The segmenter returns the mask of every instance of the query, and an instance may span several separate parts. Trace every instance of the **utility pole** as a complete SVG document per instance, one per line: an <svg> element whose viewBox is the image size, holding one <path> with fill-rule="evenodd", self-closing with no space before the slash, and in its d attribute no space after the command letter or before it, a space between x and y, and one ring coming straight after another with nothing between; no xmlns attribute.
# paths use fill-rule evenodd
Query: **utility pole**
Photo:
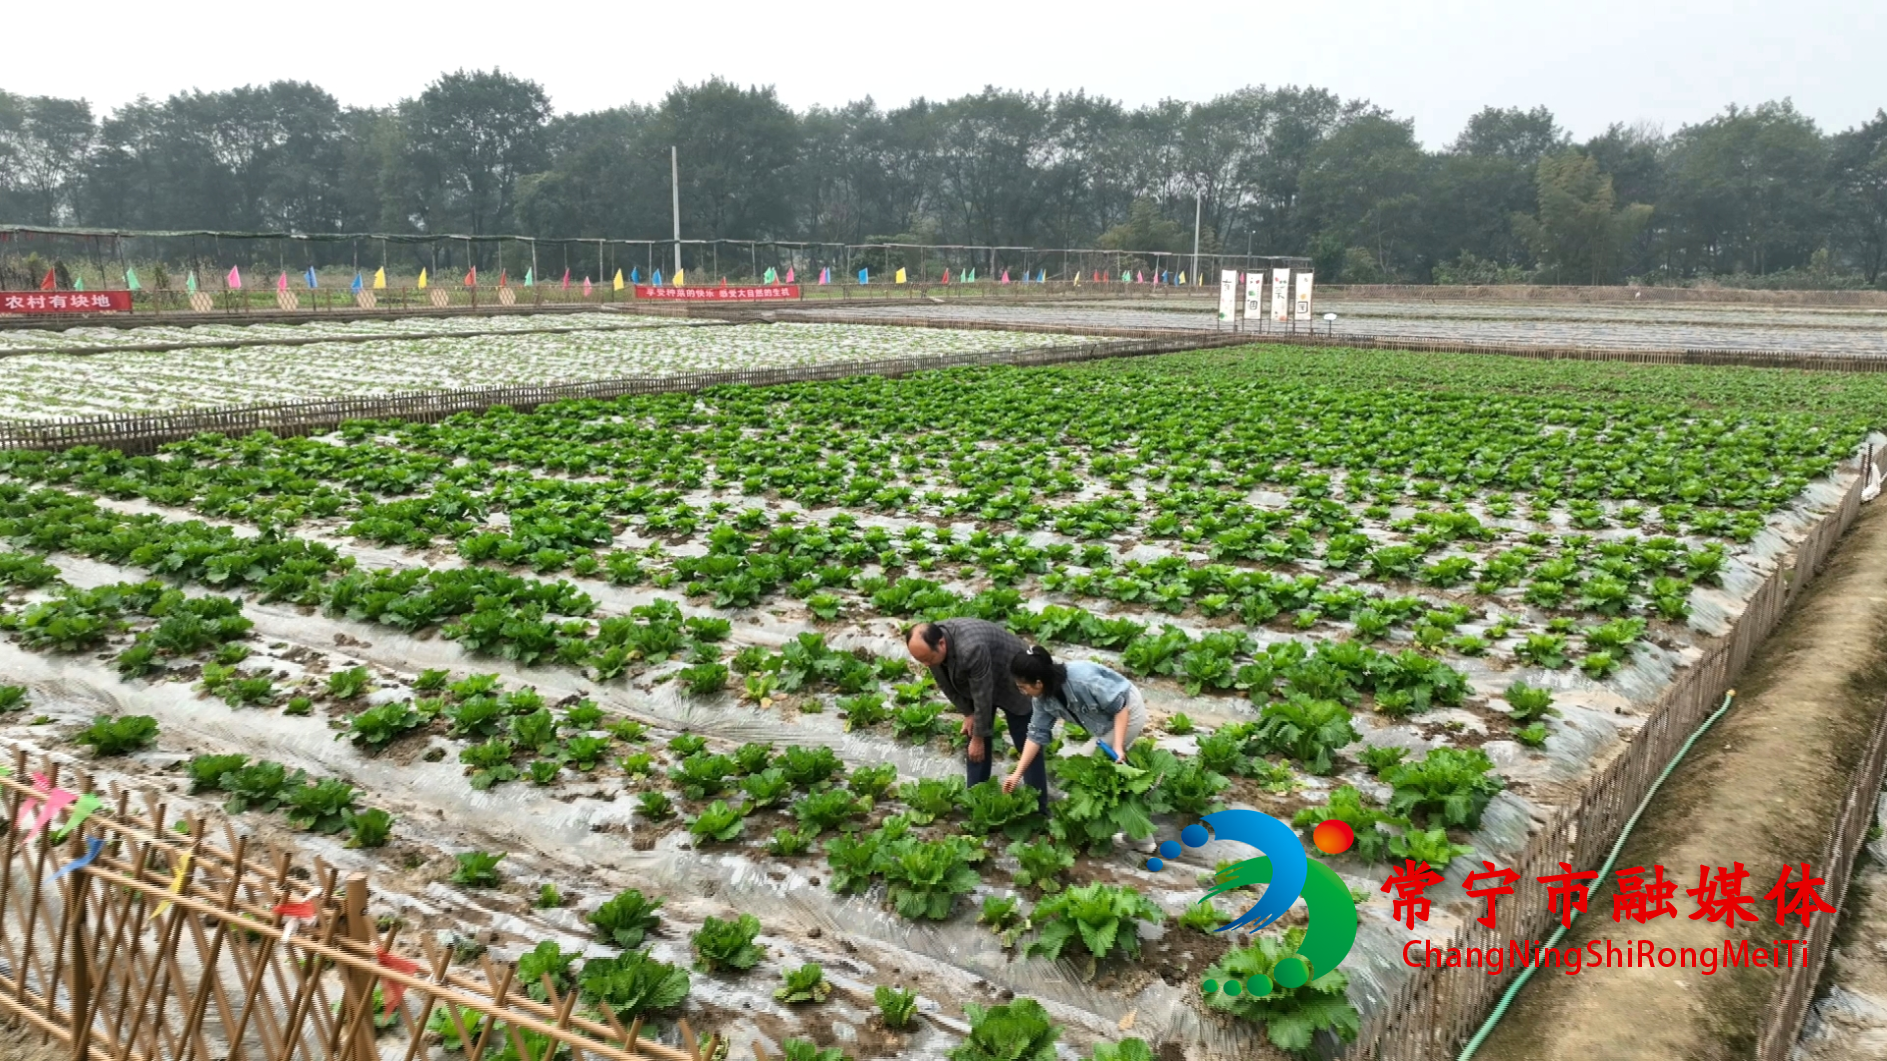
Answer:
<svg viewBox="0 0 1887 1061"><path fill-rule="evenodd" d="M679 209L678 160L677 148L671 144L671 174L673 237L675 248L675 272L682 270L682 251Z"/></svg>
<svg viewBox="0 0 1887 1061"><path fill-rule="evenodd" d="M1202 187L1196 185L1195 231L1192 255L1192 271L1196 284L1199 270L1199 250L1202 210Z"/></svg>

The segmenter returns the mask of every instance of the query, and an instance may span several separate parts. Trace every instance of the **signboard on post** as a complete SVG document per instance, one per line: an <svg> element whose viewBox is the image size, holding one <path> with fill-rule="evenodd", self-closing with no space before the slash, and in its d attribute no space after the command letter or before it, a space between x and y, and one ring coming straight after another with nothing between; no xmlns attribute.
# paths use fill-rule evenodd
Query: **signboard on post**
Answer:
<svg viewBox="0 0 1887 1061"><path fill-rule="evenodd" d="M127 290L92 292L0 292L0 313L13 314L123 312L132 310L132 292Z"/></svg>
<svg viewBox="0 0 1887 1061"><path fill-rule="evenodd" d="M1230 323L1235 319L1237 304L1238 271L1221 269L1218 318L1221 323Z"/></svg>
<svg viewBox="0 0 1887 1061"><path fill-rule="evenodd" d="M634 287L636 299L704 301L750 301L784 299L796 299L800 297L800 285L765 285L718 287L684 287L637 285Z"/></svg>
<svg viewBox="0 0 1887 1061"><path fill-rule="evenodd" d="M1264 271L1256 270L1245 273L1245 293L1244 320L1248 323L1262 320L1264 309L1262 298L1264 279Z"/></svg>
<svg viewBox="0 0 1887 1061"><path fill-rule="evenodd" d="M1296 284L1295 297L1294 320L1308 322L1312 319L1311 309L1313 276L1312 272L1301 272L1296 274L1295 280Z"/></svg>
<svg viewBox="0 0 1887 1061"><path fill-rule="evenodd" d="M1274 268L1272 272L1272 322L1283 324L1289 321L1289 284L1290 270L1286 268Z"/></svg>

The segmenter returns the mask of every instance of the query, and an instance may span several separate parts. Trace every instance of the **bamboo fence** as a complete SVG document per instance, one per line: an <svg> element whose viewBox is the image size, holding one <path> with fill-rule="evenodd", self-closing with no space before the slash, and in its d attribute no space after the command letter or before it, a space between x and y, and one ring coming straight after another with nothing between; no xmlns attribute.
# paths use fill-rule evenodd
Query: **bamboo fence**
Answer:
<svg viewBox="0 0 1887 1061"><path fill-rule="evenodd" d="M134 812L130 793L116 787L96 794L103 806L62 839L51 824L29 836L43 798L68 784L73 795L93 790L82 772L65 779L50 758L28 784L27 752L15 750L11 777L0 778L0 798L12 823L0 851L0 1012L60 1044L75 1061L377 1061L441 1057L519 1061L713 1061L716 1040L698 1041L685 1021L679 1024L680 1048L643 1039L640 1019L625 1027L605 1006L598 1017L578 1013L577 995L544 976L536 986L521 983L514 966L481 957L475 966L456 965L453 952L420 934L415 955L397 923L381 929L368 914L369 881L290 851L260 849L222 820L192 817L180 834L155 797ZM93 861L70 870L95 845Z"/></svg>

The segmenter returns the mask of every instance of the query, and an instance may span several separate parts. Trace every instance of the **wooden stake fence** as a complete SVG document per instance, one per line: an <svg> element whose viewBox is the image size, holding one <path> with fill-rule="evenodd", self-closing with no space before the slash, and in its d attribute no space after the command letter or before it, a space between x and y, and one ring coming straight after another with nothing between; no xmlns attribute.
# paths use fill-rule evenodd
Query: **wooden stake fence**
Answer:
<svg viewBox="0 0 1887 1061"><path fill-rule="evenodd" d="M402 957L399 925L381 930L368 915L368 880L286 852L256 850L224 820L189 819L187 835L174 830L161 801L134 812L130 793L117 788L96 794L104 805L62 840L53 837L57 822L33 831L44 794L68 784L74 793L92 791L88 776L62 779L59 765L49 759L27 784L27 752L17 750L11 777L0 778L0 799L12 825L0 847L0 1012L63 1044L74 1061L375 1061L395 1056L414 1061L448 1045L463 1060L545 1061L560 1053L574 1061L713 1061L716 1039L700 1042L682 1021L683 1049L643 1040L640 1020L625 1028L606 1007L601 1020L576 1013L577 995L542 977L543 1001L530 997L513 967L482 958L475 974L454 967L453 954L421 935L416 956ZM96 858L72 870L95 843Z"/></svg>

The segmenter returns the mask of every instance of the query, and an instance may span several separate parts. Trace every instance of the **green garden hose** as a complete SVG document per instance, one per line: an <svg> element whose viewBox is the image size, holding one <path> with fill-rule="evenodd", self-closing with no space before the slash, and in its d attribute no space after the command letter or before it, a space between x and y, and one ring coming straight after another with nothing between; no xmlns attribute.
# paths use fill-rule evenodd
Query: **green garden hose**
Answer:
<svg viewBox="0 0 1887 1061"><path fill-rule="evenodd" d="M1700 737L1730 709L1736 691L1726 691L1722 705L1706 719L1686 740L1656 779L1626 823L1599 871L1599 879L1603 880L1609 873L1642 814L1662 785ZM1536 966L1526 966L1502 995L1496 1006L1475 1034L1462 1049L1456 1061L1469 1061L1493 1031L1521 990L1536 970ZM1543 945L1547 948L1556 948L1580 913L1573 911L1569 920L1553 932Z"/></svg>

